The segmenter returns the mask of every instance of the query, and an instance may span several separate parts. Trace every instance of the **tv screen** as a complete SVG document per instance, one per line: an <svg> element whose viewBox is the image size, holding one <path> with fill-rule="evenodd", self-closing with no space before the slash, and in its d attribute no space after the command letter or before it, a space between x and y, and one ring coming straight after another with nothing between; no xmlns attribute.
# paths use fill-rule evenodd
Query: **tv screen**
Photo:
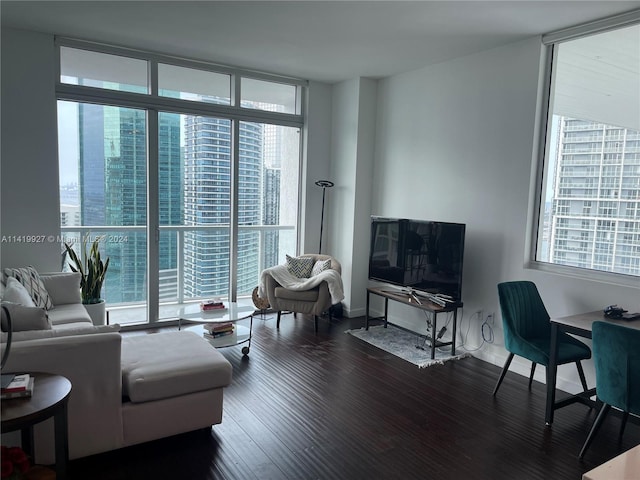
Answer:
<svg viewBox="0 0 640 480"><path fill-rule="evenodd" d="M461 301L462 272L465 234L465 224L393 218L385 218L372 216L371 221L371 240L369 262L369 279L385 282L404 287L434 294L442 294L450 296L457 302Z"/></svg>

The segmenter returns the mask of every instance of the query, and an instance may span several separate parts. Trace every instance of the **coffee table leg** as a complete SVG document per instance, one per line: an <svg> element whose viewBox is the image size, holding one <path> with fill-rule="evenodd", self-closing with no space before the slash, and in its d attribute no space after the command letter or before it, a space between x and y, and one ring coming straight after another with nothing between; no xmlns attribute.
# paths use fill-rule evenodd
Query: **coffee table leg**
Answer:
<svg viewBox="0 0 640 480"><path fill-rule="evenodd" d="M61 406L60 411L54 416L55 442L56 472L56 480L67 480L67 472L69 455L68 442L68 425L67 402L65 401Z"/></svg>

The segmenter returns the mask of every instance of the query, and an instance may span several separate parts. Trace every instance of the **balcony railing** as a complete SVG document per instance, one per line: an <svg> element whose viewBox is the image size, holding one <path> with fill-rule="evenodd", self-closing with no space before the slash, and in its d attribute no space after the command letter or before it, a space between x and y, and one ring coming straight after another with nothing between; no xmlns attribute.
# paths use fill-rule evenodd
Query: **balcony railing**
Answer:
<svg viewBox="0 0 640 480"><path fill-rule="evenodd" d="M214 296L229 298L230 281L229 276L231 257L230 228L228 224L190 226L160 226L159 231L159 283L158 302L160 306L160 320L174 316L178 306ZM82 247L99 235L104 237L104 242L101 246L101 256L110 258L110 264L102 294L112 315L118 314L118 323L123 323L121 318L133 317L123 322L146 323L147 289L148 278L147 239L147 226L63 226L61 240L77 244L79 253L83 254ZM258 285L260 272L265 268L275 265L284 259L285 253L291 254L296 252L296 229L294 225L262 226L238 226L236 296L249 298L253 289Z"/></svg>

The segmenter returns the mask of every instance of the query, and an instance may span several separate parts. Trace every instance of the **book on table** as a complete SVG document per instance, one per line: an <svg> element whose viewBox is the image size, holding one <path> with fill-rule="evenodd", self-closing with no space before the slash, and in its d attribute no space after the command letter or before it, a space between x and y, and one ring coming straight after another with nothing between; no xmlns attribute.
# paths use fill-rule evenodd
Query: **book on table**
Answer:
<svg viewBox="0 0 640 480"><path fill-rule="evenodd" d="M29 384L30 375L25 373L26 374L15 374L8 385L2 387L1 392L4 393L8 393L13 392L22 391L26 390Z"/></svg>
<svg viewBox="0 0 640 480"><path fill-rule="evenodd" d="M222 323L215 323L205 324L204 327L205 331L210 334L224 333L229 332L233 332L234 328L234 324L231 322L226 322Z"/></svg>
<svg viewBox="0 0 640 480"><path fill-rule="evenodd" d="M207 311L226 310L226 308L223 302L219 300L209 300L201 302L200 307L202 311Z"/></svg>
<svg viewBox="0 0 640 480"><path fill-rule="evenodd" d="M204 336L209 339L214 339L230 335L234 333L235 327L232 322L226 322L222 323L205 324L204 328Z"/></svg>
<svg viewBox="0 0 640 480"><path fill-rule="evenodd" d="M0 398L4 400L5 399L28 397L32 396L35 378L28 374L20 374L14 376L13 380L9 384L8 386L1 389Z"/></svg>
<svg viewBox="0 0 640 480"><path fill-rule="evenodd" d="M203 334L205 338L210 339L217 339L228 336L233 334L235 332L232 330L230 331L214 333L207 333L206 330L204 334Z"/></svg>

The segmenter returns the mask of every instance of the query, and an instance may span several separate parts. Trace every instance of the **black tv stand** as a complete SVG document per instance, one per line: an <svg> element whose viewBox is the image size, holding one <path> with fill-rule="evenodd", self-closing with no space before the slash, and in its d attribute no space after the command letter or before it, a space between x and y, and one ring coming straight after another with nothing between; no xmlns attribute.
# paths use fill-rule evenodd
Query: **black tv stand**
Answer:
<svg viewBox="0 0 640 480"><path fill-rule="evenodd" d="M431 331L427 333L426 338L430 341L431 349L431 359L435 359L435 349L438 347L451 345L451 355L455 355L455 343L457 323L457 309L463 306L462 302L445 302L444 306L433 302L427 296L423 297L417 292L409 289L403 290L394 290L376 287L369 287L367 290L365 327L368 331L370 321L382 320L386 329L388 323L388 302L391 300L423 310L433 313L433 320L431 326ZM452 340L449 342L440 342L437 337L438 333L437 322L437 317L439 313L446 313L453 312L452 331ZM370 298L371 294L378 295L384 298L384 316L372 318L369 316Z"/></svg>

